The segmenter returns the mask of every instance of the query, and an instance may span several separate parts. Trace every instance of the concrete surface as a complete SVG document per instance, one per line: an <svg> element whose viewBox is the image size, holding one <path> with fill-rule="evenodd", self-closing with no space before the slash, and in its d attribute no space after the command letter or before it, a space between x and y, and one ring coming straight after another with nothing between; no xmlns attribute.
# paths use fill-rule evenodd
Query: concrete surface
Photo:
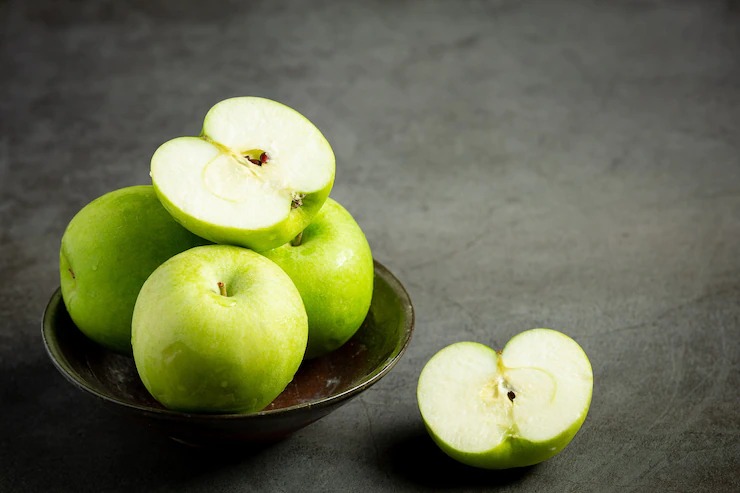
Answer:
<svg viewBox="0 0 740 493"><path fill-rule="evenodd" d="M546 1L188 2L62 1L0 2L0 181L2 185L0 248L0 491L372 491L411 490L592 491L740 491L740 101L740 10L736 1ZM300 109L324 131L339 158L334 196L354 214L368 236L376 258L392 269L409 289L418 314L415 337L404 358L384 380L353 402L281 443L251 454L210 454L187 449L119 417L66 382L51 365L40 340L40 314L58 282L57 250L66 222L87 202L112 189L148 181L148 159L159 144L173 136L198 133L205 111L217 101L233 95L263 95ZM589 354L596 374L593 405L582 431L562 454L538 466L510 472L479 471L459 466L437 451L423 429L415 401L415 385L422 366L440 348L458 340L474 340L500 347L515 333L536 326L554 327L573 336Z"/></svg>

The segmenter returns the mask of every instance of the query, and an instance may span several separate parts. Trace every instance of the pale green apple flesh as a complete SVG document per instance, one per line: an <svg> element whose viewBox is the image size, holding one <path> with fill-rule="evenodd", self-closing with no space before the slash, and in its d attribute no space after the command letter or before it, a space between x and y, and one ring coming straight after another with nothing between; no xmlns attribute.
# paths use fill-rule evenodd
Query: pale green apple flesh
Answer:
<svg viewBox="0 0 740 493"><path fill-rule="evenodd" d="M536 464L557 454L571 441L585 420L591 401L593 378L590 362L582 348L572 339L563 333L549 329L533 329L521 333L510 340L500 353L476 342L459 342L446 347L431 358L420 374L417 391L419 409L428 431L435 442L449 456L465 464L488 469L501 469Z"/></svg>
<svg viewBox="0 0 740 493"><path fill-rule="evenodd" d="M365 235L350 213L337 202L329 198L311 224L301 233L300 237L280 247L262 253L281 267L293 280L301 294L308 316L309 332L306 358L321 356L337 349L353 336L362 324L369 310L373 292L374 268L371 250Z"/></svg>
<svg viewBox="0 0 740 493"><path fill-rule="evenodd" d="M87 337L108 348L121 353L131 354L131 323L134 306L139 291L147 278L159 265L172 256L195 246L210 243L194 235L175 222L159 202L151 186L134 186L110 192L90 202L73 217L63 234L60 251L60 281L63 299L68 312L75 324Z"/></svg>
<svg viewBox="0 0 740 493"><path fill-rule="evenodd" d="M238 97L222 101L209 110L205 118L201 136L176 138L165 143L156 150L151 161L151 175L153 184L163 204L177 220L193 233L218 243L234 244L261 251L279 246L289 241L307 226L318 212L331 191L335 174L335 157L330 145L319 129L297 111L272 100L255 97Z"/></svg>
<svg viewBox="0 0 740 493"><path fill-rule="evenodd" d="M289 277L272 261L248 249L225 245L211 245L192 249L171 258L155 270L143 285L135 306L132 325L132 341L135 364L141 380L152 396L167 408L180 411L218 413L259 411L276 398L293 378L304 356L308 334L306 313L299 292Z"/></svg>

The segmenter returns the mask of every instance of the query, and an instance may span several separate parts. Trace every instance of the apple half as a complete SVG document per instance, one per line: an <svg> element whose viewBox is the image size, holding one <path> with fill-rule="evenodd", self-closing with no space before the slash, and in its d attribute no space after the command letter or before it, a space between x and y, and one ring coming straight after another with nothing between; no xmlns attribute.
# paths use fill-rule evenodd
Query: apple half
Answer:
<svg viewBox="0 0 740 493"><path fill-rule="evenodd" d="M429 360L420 374L417 391L417 400L423 420L432 439L447 455L464 464L489 469L502 469L536 464L556 455L571 441L585 420L591 401L593 382L592 368L584 351L573 339L558 331L540 328L523 332L512 338L500 353L477 342L459 342L443 348Z"/></svg>
<svg viewBox="0 0 740 493"><path fill-rule="evenodd" d="M155 152L151 160L151 179L160 201L175 219L193 233L217 243L231 244L262 251L277 247L291 240L308 225L321 208L332 188L335 174L335 157L330 145L318 128L296 110L272 100L256 97L236 97L219 102L207 112L200 137L179 137L162 144Z"/></svg>

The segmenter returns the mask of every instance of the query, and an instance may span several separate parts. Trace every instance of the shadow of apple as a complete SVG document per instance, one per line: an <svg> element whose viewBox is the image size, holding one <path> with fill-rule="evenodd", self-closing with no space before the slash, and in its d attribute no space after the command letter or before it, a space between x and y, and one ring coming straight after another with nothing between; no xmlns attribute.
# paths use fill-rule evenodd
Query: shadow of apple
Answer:
<svg viewBox="0 0 740 493"><path fill-rule="evenodd" d="M455 461L440 450L421 426L399 435L398 439L392 443L387 451L387 455L392 473L414 484L435 489L452 489L486 487L509 485L521 482L532 471L537 468L537 465L528 467L500 470L489 470L470 467Z"/></svg>

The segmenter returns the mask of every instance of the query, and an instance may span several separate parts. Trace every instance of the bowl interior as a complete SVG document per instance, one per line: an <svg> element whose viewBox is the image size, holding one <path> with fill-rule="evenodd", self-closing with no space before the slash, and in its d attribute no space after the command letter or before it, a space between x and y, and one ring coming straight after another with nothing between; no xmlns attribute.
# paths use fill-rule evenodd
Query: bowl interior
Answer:
<svg viewBox="0 0 740 493"><path fill-rule="evenodd" d="M42 330L47 351L56 368L71 382L80 388L108 402L158 417L214 419L220 417L227 419L265 417L289 414L311 409L314 414L305 418L308 422L319 417L316 413L323 407L337 406L376 382L390 370L403 353L409 342L414 325L412 304L404 288L391 272L376 261L374 292L369 312L362 326L350 341L337 350L325 356L304 362L287 388L263 411L250 414L193 415L167 410L151 397L139 378L132 358L109 351L86 338L77 328L68 315L59 289L53 294L44 314Z"/></svg>

